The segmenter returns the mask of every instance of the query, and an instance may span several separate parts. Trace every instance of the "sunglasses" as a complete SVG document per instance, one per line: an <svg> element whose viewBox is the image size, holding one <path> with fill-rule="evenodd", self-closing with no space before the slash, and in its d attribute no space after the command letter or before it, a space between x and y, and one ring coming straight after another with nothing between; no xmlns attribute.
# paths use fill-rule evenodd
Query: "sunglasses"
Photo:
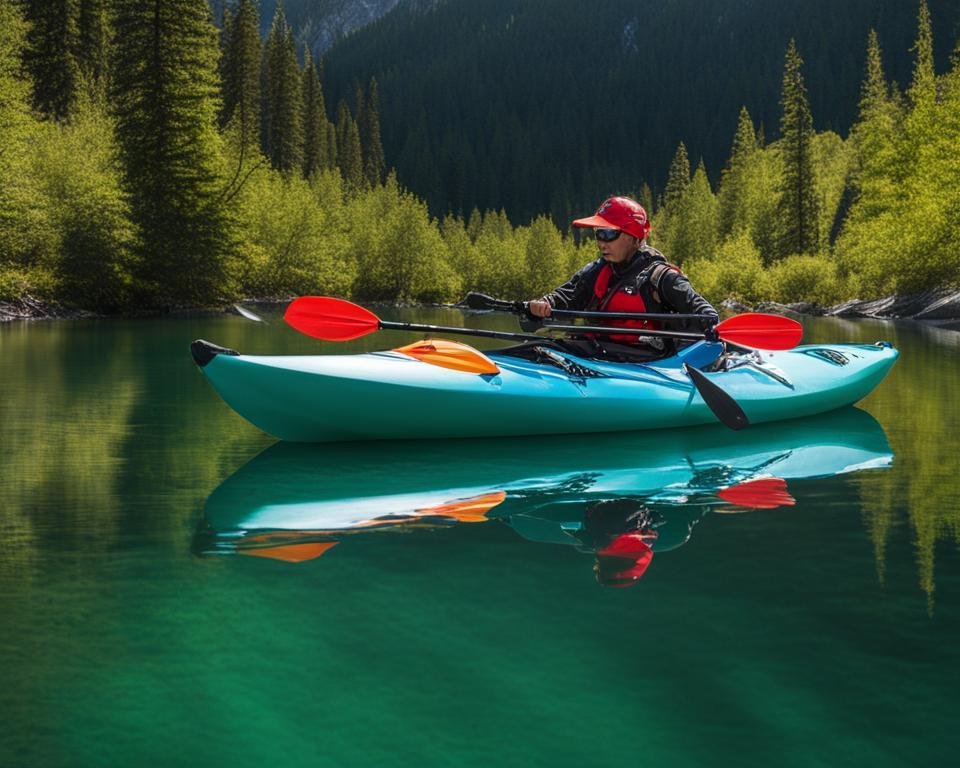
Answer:
<svg viewBox="0 0 960 768"><path fill-rule="evenodd" d="M610 228L594 228L594 235L597 241L606 242L613 242L621 235L622 230Z"/></svg>

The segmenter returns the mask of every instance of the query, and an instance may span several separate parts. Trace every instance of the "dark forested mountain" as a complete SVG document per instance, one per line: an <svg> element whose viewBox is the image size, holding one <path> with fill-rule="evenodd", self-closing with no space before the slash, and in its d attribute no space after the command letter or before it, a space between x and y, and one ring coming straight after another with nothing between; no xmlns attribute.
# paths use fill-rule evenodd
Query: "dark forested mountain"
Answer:
<svg viewBox="0 0 960 768"><path fill-rule="evenodd" d="M789 40L793 38L802 57L815 129L846 133L854 120L864 71L868 30L877 29L889 78L903 85L909 82L918 6L914 0L597 0L588 4L572 0L402 0L391 13L339 41L325 56L325 89L330 105L351 97L357 85L375 77L379 84L383 142L388 166L396 166L401 182L427 199L436 213L505 208L515 222L549 210L560 221L588 209L609 192L638 192L643 181L662 191L671 157L682 140L694 166L702 158L714 184L729 153L741 106L746 106L769 140L779 134L781 73ZM930 0L937 68L944 69L960 30L960 4L955 0Z"/></svg>
<svg viewBox="0 0 960 768"><path fill-rule="evenodd" d="M298 43L316 53L322 53L340 38L376 20L394 8L401 0L263 0L259 3L261 16L261 32L264 37L268 34L271 21L278 6L282 5L285 16L295 31ZM224 8L235 5L237 0L211 0L218 20L222 18Z"/></svg>

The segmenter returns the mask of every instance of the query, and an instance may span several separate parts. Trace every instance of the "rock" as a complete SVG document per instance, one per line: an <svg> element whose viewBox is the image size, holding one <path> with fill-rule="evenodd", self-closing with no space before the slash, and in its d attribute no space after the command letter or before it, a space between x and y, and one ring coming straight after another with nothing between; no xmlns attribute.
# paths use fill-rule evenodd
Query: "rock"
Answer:
<svg viewBox="0 0 960 768"><path fill-rule="evenodd" d="M842 303L826 309L827 316L848 317L902 318L922 320L960 319L960 292L950 289L936 289L918 294L894 295L869 301L855 300Z"/></svg>
<svg viewBox="0 0 960 768"><path fill-rule="evenodd" d="M753 312L752 308L734 299L729 299L729 298L720 303L720 308L731 311L735 313Z"/></svg>
<svg viewBox="0 0 960 768"><path fill-rule="evenodd" d="M960 319L960 292L956 291L951 291L934 299L930 302L920 311L916 313L913 317L918 320L955 320Z"/></svg>

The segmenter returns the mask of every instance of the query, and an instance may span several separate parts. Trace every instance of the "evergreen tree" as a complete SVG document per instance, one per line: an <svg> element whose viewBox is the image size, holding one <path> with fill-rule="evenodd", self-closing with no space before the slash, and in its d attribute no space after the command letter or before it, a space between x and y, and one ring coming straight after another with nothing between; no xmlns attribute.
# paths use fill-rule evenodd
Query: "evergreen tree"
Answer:
<svg viewBox="0 0 960 768"><path fill-rule="evenodd" d="M675 215L685 192L690 183L691 175L688 154L684 143L680 141L670 166L667 183L658 210L656 220L651 222L651 242L659 248L666 248L673 238L674 228L679 225L675 223Z"/></svg>
<svg viewBox="0 0 960 768"><path fill-rule="evenodd" d="M786 54L781 97L782 114L780 124L781 136L778 147L782 173L777 210L778 238L776 258L792 254L816 254L819 247L819 208L815 174L813 148L814 129L802 73L803 62L795 43L791 38Z"/></svg>
<svg viewBox="0 0 960 768"><path fill-rule="evenodd" d="M720 213L719 234L724 237L748 228L751 220L750 202L752 189L751 172L755 166L758 149L755 128L745 105L740 112L729 160L722 173L718 198Z"/></svg>
<svg viewBox="0 0 960 768"><path fill-rule="evenodd" d="M933 39L929 10L926 0L921 0L918 15L918 35L912 50L915 54L915 60L912 81L907 93L910 104L914 110L932 105L936 98L936 79L934 62Z"/></svg>
<svg viewBox="0 0 960 768"><path fill-rule="evenodd" d="M210 304L224 296L228 274L228 261L233 251L231 223L220 201L224 183L220 176L219 140L216 128L219 83L217 73L218 41L209 6L204 0L172 0L147 6L140 0L121 0L117 5L116 25L117 39L113 81L117 134L124 168L125 186L139 237L136 273L144 300L160 306L183 304Z"/></svg>
<svg viewBox="0 0 960 768"><path fill-rule="evenodd" d="M364 176L368 184L372 186L382 183L386 165L381 139L379 109L379 92L376 78L371 78L366 94L362 99L362 108L358 116L358 122L364 169Z"/></svg>
<svg viewBox="0 0 960 768"><path fill-rule="evenodd" d="M292 30L284 16L282 6L278 4L271 29L265 45L266 70L265 129L265 151L274 167L283 171L300 170L303 164L303 96L300 70Z"/></svg>
<svg viewBox="0 0 960 768"><path fill-rule="evenodd" d="M333 168L338 167L338 162L337 132L336 127L331 121L326 121L325 129L326 133L326 154L329 168Z"/></svg>
<svg viewBox="0 0 960 768"><path fill-rule="evenodd" d="M34 83L33 103L43 115L59 120L65 119L75 103L80 74L76 54L78 47L78 0L30 0L27 4L27 16L30 23L25 59Z"/></svg>
<svg viewBox="0 0 960 768"><path fill-rule="evenodd" d="M855 181L860 216L874 216L878 211L877 205L885 209L903 171L898 157L897 136L900 117L898 106L888 95L888 86L884 75L881 50L875 30L870 30L868 37L866 71L859 104L859 119L852 132L857 151L857 168Z"/></svg>
<svg viewBox="0 0 960 768"><path fill-rule="evenodd" d="M336 141L338 152L338 165L348 189L357 190L364 185L363 161L358 127L345 102L341 101L338 107L336 129Z"/></svg>
<svg viewBox="0 0 960 768"><path fill-rule="evenodd" d="M674 263L681 265L694 260L704 258L712 258L717 245L718 221L718 204L709 182L702 159L680 199L674 203L671 213L670 240L664 246L667 258Z"/></svg>
<svg viewBox="0 0 960 768"><path fill-rule="evenodd" d="M222 63L223 99L220 122L223 127L232 124L238 135L241 152L259 146L260 116L260 58L259 13L253 0L240 0L234 13L226 12L224 36L225 46Z"/></svg>
<svg viewBox="0 0 960 768"><path fill-rule="evenodd" d="M312 54L308 51L306 66L303 75L304 129L304 158L303 173L308 178L317 172L331 167L328 142L328 122L323 92L317 68L314 63Z"/></svg>
<svg viewBox="0 0 960 768"><path fill-rule="evenodd" d="M691 180L691 170L687 150L684 143L680 142L670 166L667 183L663 197L663 207L667 208L679 201Z"/></svg>
<svg viewBox="0 0 960 768"><path fill-rule="evenodd" d="M107 9L105 0L79 0L77 46L76 57L80 73L94 88L99 88L104 82L107 73L108 57L108 22Z"/></svg>
<svg viewBox="0 0 960 768"><path fill-rule="evenodd" d="M643 182L641 185L637 195L637 200L644 208L649 218L653 216L655 212L654 207L654 197L651 188L647 182Z"/></svg>

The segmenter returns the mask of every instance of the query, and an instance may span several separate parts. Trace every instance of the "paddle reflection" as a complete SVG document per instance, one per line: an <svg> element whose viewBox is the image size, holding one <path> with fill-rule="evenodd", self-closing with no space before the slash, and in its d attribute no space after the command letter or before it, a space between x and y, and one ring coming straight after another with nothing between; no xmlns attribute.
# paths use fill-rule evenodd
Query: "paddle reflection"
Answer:
<svg viewBox="0 0 960 768"><path fill-rule="evenodd" d="M794 505L790 482L890 466L893 457L883 430L869 414L854 408L813 419L756 426L737 434L720 427L682 430L669 434L639 433L566 437L499 440L417 441L331 446L278 443L265 450L224 481L209 497L192 546L198 556L247 555L291 562L314 560L337 546L358 546L369 535L497 521L529 541L565 545L592 556L596 581L608 587L632 586L644 575L656 554L677 548L689 539L698 521L709 512L734 512Z"/></svg>

